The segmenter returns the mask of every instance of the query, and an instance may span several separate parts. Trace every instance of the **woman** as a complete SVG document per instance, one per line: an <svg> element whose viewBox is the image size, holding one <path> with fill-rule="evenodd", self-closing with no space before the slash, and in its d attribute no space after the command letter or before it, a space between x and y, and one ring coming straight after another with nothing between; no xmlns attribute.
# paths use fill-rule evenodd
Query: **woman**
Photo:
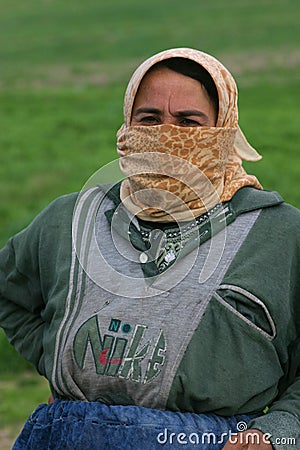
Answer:
<svg viewBox="0 0 300 450"><path fill-rule="evenodd" d="M264 450L298 448L300 404L299 350L300 334L298 289L300 212L285 203L277 193L264 191L256 178L242 169L242 159L255 161L261 158L248 143L238 125L237 92L234 80L225 67L213 57L193 49L174 49L159 53L143 63L130 80L124 100L124 123L118 133L118 150L121 168L126 177L121 183L99 186L59 198L44 210L28 228L14 237L2 251L0 261L1 274L0 323L13 344L49 381L53 395L50 405L41 405L27 422L14 448L80 448L110 449L171 448L234 449Z"/></svg>

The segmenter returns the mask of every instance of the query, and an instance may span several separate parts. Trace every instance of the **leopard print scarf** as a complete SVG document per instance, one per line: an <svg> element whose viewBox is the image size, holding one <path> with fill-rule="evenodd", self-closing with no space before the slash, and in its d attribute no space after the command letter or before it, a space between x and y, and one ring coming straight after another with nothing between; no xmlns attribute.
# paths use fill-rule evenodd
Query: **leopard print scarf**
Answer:
<svg viewBox="0 0 300 450"><path fill-rule="evenodd" d="M118 151L120 158L120 168L127 177L121 184L121 200L132 213L145 220L156 221L185 221L201 215L218 203L230 200L241 187L250 185L261 190L261 186L256 177L247 174L242 166L242 159L256 161L262 157L250 146L238 125L237 90L233 77L221 63L211 56L199 51L190 49L175 49L162 52L145 61L132 76L125 95L124 106L124 123L118 132ZM182 57L192 59L204 67L211 75L218 89L219 103L219 110L216 127L180 127L172 125L142 126L130 126L133 104L140 82L150 67L158 62L173 57Z"/></svg>

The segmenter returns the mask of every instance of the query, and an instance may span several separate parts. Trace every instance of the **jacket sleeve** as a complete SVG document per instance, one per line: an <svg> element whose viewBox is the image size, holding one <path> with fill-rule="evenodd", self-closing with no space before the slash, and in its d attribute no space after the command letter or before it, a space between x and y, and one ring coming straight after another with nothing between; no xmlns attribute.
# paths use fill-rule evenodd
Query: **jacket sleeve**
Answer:
<svg viewBox="0 0 300 450"><path fill-rule="evenodd" d="M249 428L257 429L263 432L271 435L270 439L275 450L292 450L296 448L300 448L300 339L297 339L293 347L292 358L292 380L287 388L282 392L274 403L270 407L268 413L253 420L249 424Z"/></svg>
<svg viewBox="0 0 300 450"><path fill-rule="evenodd" d="M39 273L39 256L38 252L39 242L39 237L38 230L36 225L32 225L11 239L0 253L0 325L4 330L10 342L22 356L34 365L40 373L43 373L43 336L44 322L41 315L44 305Z"/></svg>
<svg viewBox="0 0 300 450"><path fill-rule="evenodd" d="M272 436L270 438L275 450L293 450L300 447L300 338L297 338L292 346L290 370L290 375L287 386L282 389L278 397L271 405L267 413L261 416L256 418L249 423L248 428L257 429ZM297 322L298 317L295 318Z"/></svg>
<svg viewBox="0 0 300 450"><path fill-rule="evenodd" d="M62 263L68 270L70 260L72 241L72 223L73 211L77 200L78 192L61 196L52 202L35 218L29 226L9 240L7 244L0 253L0 325L3 329L9 341L24 358L33 364L40 374L45 375L43 339L57 307L62 308L62 303L58 306L53 302L49 302L54 288L57 284L57 272L59 274L63 288L67 289L68 279L64 280L61 274ZM61 298L65 298L64 292Z"/></svg>
<svg viewBox="0 0 300 450"><path fill-rule="evenodd" d="M286 379L282 381L278 397L270 406L268 413L253 420L249 425L250 428L258 429L265 433L269 433L275 450L292 450L300 447L300 321L298 299L298 295L293 295L295 306L292 308L294 324L294 329L297 337L289 346L289 368Z"/></svg>
<svg viewBox="0 0 300 450"><path fill-rule="evenodd" d="M264 415L252 420L248 425L248 429L256 429L261 431L265 434L270 436L270 440L275 450L294 450L300 447L300 422L297 416L285 411L277 410L273 410Z"/></svg>

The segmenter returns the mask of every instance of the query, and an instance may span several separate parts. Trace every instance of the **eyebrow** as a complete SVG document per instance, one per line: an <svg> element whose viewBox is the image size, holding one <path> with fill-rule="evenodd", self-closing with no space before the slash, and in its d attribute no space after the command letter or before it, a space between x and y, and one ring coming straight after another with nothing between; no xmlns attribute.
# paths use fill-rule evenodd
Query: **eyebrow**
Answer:
<svg viewBox="0 0 300 450"><path fill-rule="evenodd" d="M142 108L138 108L133 115L134 116L136 116L142 113L158 114L161 114L161 111L159 109L150 107L140 107Z"/></svg>
<svg viewBox="0 0 300 450"><path fill-rule="evenodd" d="M178 111L175 115L180 117L197 116L207 120L208 118L208 116L204 113L202 111L196 110L184 110L182 111Z"/></svg>
<svg viewBox="0 0 300 450"><path fill-rule="evenodd" d="M179 111L175 114L174 115L178 117L198 116L206 120L208 120L208 116L204 113L202 111L196 110L181 110L183 111ZM161 114L161 110L157 109L158 108L146 107L142 107L137 109L133 115L133 117L134 117L140 114L147 113L154 114L158 115Z"/></svg>

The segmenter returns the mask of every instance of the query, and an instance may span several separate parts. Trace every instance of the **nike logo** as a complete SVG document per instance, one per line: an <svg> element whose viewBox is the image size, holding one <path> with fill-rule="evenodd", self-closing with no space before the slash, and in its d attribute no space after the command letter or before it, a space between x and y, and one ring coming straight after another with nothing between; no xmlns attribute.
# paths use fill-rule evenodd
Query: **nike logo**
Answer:
<svg viewBox="0 0 300 450"><path fill-rule="evenodd" d="M106 348L108 349L105 349L100 353L99 358L98 358L101 365L106 365L109 361L110 363L111 364L121 364L122 362L122 358L112 358L110 361L107 357L107 353L109 352L110 348Z"/></svg>

